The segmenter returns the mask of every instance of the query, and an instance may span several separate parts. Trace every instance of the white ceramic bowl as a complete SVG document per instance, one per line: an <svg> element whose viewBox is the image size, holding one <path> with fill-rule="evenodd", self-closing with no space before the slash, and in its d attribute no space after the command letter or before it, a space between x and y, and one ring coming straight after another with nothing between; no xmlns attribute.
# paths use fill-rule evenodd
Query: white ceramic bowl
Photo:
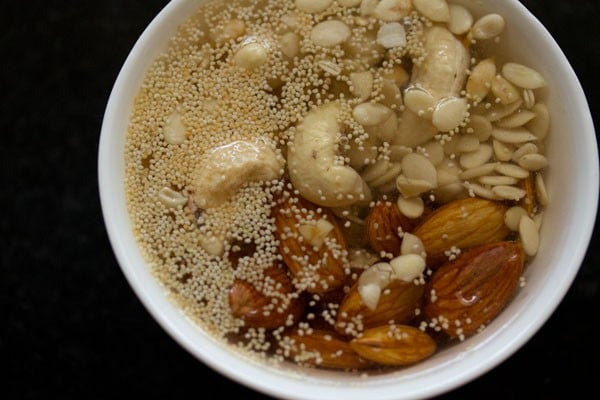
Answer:
<svg viewBox="0 0 600 400"><path fill-rule="evenodd" d="M145 72L163 49L179 24L198 7L202 0L172 0L145 30L128 57L118 77L108 103L102 129L99 152L99 186L106 227L115 253L125 275L138 296L154 317L177 342L204 363L237 382L276 397L294 399L401 399L429 397L448 391L474 379L499 364L522 346L541 326L556 308L570 286L585 254L594 224L598 198L598 160L594 129L586 100L577 78L561 50L539 21L516 0L493 1L465 0L479 12L498 12L508 21L504 43L509 44L511 59L533 67L540 71L550 84L547 101L552 119L547 154L551 162L546 181L551 203L546 209L540 251L525 273L527 284L506 309L482 332L463 342L441 351L427 360L409 368L387 374L360 379L338 372L315 370L300 370L292 365L276 369L242 357L216 341L186 318L178 308L168 300L163 289L147 268L132 233L124 196L124 145L129 113Z"/></svg>

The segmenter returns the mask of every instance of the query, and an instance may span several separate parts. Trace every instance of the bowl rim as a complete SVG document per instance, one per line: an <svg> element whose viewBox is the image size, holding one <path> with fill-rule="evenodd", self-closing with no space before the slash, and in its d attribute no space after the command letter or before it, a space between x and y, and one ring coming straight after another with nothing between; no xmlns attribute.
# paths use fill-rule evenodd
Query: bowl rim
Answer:
<svg viewBox="0 0 600 400"><path fill-rule="evenodd" d="M112 248L122 272L139 299L151 315L172 338L200 361L227 377L248 387L271 396L293 399L336 399L347 385L324 385L321 379L308 379L281 373L275 368L266 368L253 360L241 358L221 345L202 330L198 329L194 337L190 337L190 325L194 324L169 301L148 268L139 269L140 249L131 251L136 247L132 232L124 232L123 220L129 217L116 210L118 198L122 198L123 190L114 184L115 161L121 167L113 152L115 142L120 138L114 133L122 127L123 109L131 109L126 103L133 97L123 96L128 81L140 79L139 60L156 51L150 45L162 29L173 30L182 21L170 17L184 9L194 9L203 0L171 0L144 30L129 54L119 73L110 95L102 124L98 154L98 180L100 199L104 221ZM435 396L450 391L486 373L512 355L530 339L547 320L567 293L582 263L592 235L598 204L598 157L594 126L585 94L577 77L565 55L541 22L517 0L508 0L509 6L515 7L543 35L558 57L578 95L574 100L585 111L582 123L591 134L583 137L586 142L587 157L595 164L591 172L590 191L596 195L581 200L582 206L590 210L589 218L584 220L579 228L580 239L566 261L568 274L554 288L554 296L545 300L547 305L541 314L533 315L528 324L520 323L520 331L502 329L487 341L502 335L504 345L497 348L495 352L482 354L475 353L469 354L478 368L467 368L459 373L436 372L437 383L423 387L407 385L403 386L402 398L415 398ZM376 379L376 384L352 387L353 392L343 391L347 399L358 399L367 397L381 399L397 399L399 395L387 379Z"/></svg>

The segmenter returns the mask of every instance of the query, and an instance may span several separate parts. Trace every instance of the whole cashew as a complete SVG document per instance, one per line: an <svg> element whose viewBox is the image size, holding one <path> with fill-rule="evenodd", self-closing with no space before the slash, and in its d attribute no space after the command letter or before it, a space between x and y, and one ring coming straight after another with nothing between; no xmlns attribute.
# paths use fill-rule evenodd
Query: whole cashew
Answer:
<svg viewBox="0 0 600 400"><path fill-rule="evenodd" d="M371 194L369 188L356 171L351 167L342 163L337 152L341 133L341 128L338 118L340 111L340 103L333 102L321 105L308 112L302 121L297 127L293 141L288 148L288 168L291 181L303 197L319 205L331 207L347 206L359 202L370 202Z"/></svg>
<svg viewBox="0 0 600 400"><path fill-rule="evenodd" d="M277 179L282 175L284 162L282 156L274 151L273 147L261 140L251 142L240 140L218 147L207 153L201 163L197 165L192 183L194 191L193 199L199 207L204 209L218 206L227 200L248 181L268 181Z"/></svg>
<svg viewBox="0 0 600 400"><path fill-rule="evenodd" d="M425 58L420 65L416 65L413 69L410 87L415 87L428 92L434 99L436 103L446 97L458 95L465 83L469 61L469 55L467 49L448 29L440 26L433 26L425 31L424 43L426 54ZM438 131L429 120L420 117L408 109L403 112L394 143L395 144L413 147L423 144L433 137Z"/></svg>

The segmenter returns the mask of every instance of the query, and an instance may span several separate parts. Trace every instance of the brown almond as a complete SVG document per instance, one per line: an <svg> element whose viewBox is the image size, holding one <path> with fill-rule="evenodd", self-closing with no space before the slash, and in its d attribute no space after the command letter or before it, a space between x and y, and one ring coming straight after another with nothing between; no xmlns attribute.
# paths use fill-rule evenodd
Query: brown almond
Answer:
<svg viewBox="0 0 600 400"><path fill-rule="evenodd" d="M243 319L247 327L274 329L286 325L287 321L297 322L305 312L305 301L294 294L294 288L291 281L283 267L275 266L264 271L266 285L270 288L262 291L258 290L252 283L241 279L236 279L230 289L228 298L231 312L234 317Z"/></svg>
<svg viewBox="0 0 600 400"><path fill-rule="evenodd" d="M414 327L406 325L383 325L365 331L363 335L359 338L353 339L350 343L351 348L362 357L376 363L391 366L398 366L409 365L420 361L428 357L434 353L437 347L436 342L426 333Z"/></svg>
<svg viewBox="0 0 600 400"><path fill-rule="evenodd" d="M281 201L274 207L273 212L276 228L276 236L279 242L279 250L284 262L294 277L296 286L311 293L324 293L336 289L343 284L345 276L345 269L349 266L347 246L342 232L334 216L329 209L319 207L303 199L291 197ZM318 248L305 241L299 229L301 225L305 223L309 216L314 220L323 218L332 225L332 229L327 234L323 242Z"/></svg>
<svg viewBox="0 0 600 400"><path fill-rule="evenodd" d="M522 273L525 259L523 248L520 244L512 242L499 242L480 246L463 254L453 261L448 262L435 271L427 286L425 297L424 316L430 320L434 318L441 322L442 328L450 337L466 337L475 333L492 320L504 309L513 296Z"/></svg>
<svg viewBox="0 0 600 400"><path fill-rule="evenodd" d="M363 369L371 366L372 363L362 358L353 350L348 342L334 333L325 330L311 329L301 331L298 327L285 334L285 338L282 342L284 355L288 358L300 364L305 364L332 369Z"/></svg>
<svg viewBox="0 0 600 400"><path fill-rule="evenodd" d="M415 223L401 213L397 206L396 202L384 201L378 201L369 212L366 221L366 230L369 243L372 248L379 254L384 253L393 255L394 257L399 255L402 240L398 233L410 231L414 228Z"/></svg>
<svg viewBox="0 0 600 400"><path fill-rule="evenodd" d="M427 256L427 263L431 266L438 265L448 259L446 253L454 247L465 250L479 245L503 240L508 235L509 230L504 223L504 214L508 207L502 203L478 198L465 198L448 203L428 215L423 221L412 233L422 240Z"/></svg>
<svg viewBox="0 0 600 400"><path fill-rule="evenodd" d="M362 301L358 288L358 283L354 284L341 303L337 313L336 330L343 334L354 334L358 331L375 327L381 325L386 324L390 321L401 324L406 323L412 319L415 315L415 310L420 306L424 291L426 285L416 285L411 282L407 282L400 280L392 280L382 292L377 307L373 310L369 309Z"/></svg>

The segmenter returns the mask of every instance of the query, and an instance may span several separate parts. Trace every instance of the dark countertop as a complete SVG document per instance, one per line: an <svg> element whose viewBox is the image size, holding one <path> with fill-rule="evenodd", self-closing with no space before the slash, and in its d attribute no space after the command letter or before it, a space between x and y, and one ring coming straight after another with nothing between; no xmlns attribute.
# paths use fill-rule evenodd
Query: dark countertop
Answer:
<svg viewBox="0 0 600 400"><path fill-rule="evenodd" d="M234 398L266 398L258 393L234 383L207 368L176 344L148 314L124 279L111 250L103 224L98 197L96 159L101 122L106 102L120 67L139 34L167 1L159 0L48 1L34 0L23 2L0 0L0 111L0 203L5 214L0 218L0 359L6 371L0 375L2 398L109 398L116 394L141 398L171 398L202 395L208 387ZM596 231L581 270L560 306L538 333L518 352L488 374L441 398L559 398L597 388L598 336L591 323L598 314L600 284L598 235ZM598 115L600 104L600 1L523 0L554 35L574 67L587 94L593 114Z"/></svg>

